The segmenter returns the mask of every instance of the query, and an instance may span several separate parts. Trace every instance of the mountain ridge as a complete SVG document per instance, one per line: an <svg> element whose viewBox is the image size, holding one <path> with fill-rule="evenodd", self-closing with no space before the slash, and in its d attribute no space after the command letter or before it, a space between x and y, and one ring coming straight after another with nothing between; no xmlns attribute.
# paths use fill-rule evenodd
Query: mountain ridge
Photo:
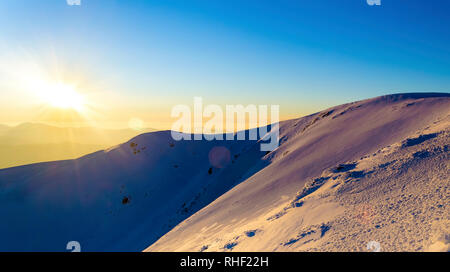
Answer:
<svg viewBox="0 0 450 272"><path fill-rule="evenodd" d="M266 245L277 240L277 234L273 233L269 238L260 237L261 245L246 247L245 243L254 244L242 238L245 232L258 227L251 224L245 229L241 229L247 224L230 223L231 217L233 222L256 222L265 227L260 221L269 218L276 218L284 213L282 207L280 215L269 208L286 205L286 199L295 199L296 192L306 185L310 179L319 179L311 182L320 184L325 182L320 177L322 172L328 169L343 167L353 167L351 162L406 139L419 130L432 125L438 118L448 118L450 106L449 94L415 94L383 96L333 107L306 117L280 123L281 146L269 155L269 165L244 182L240 184L182 223L147 249L149 251L197 251L204 247L214 251L226 251L231 248L240 251L290 250L290 248L277 248L275 243L270 246ZM286 229L297 224L280 225L274 231ZM338 211L341 206L337 204L329 210ZM238 239L245 240L240 247ZM243 232L237 233L233 230L238 228ZM362 250L365 245L359 246L358 250ZM355 248L345 248L345 250L356 250ZM448 128L448 123L445 123L444 130ZM327 222L321 222L325 227ZM311 229L317 234L317 229ZM320 211L325 213L327 208Z"/></svg>
<svg viewBox="0 0 450 272"><path fill-rule="evenodd" d="M65 243L72 240L79 241L84 251L133 251L146 249L159 251L172 250L197 251L207 244L186 241L185 247L171 243L171 239L178 239L177 233L181 228L186 236L194 239L213 226L231 227L240 222L250 221L272 210L265 207L277 207L296 197L298 191L312 178L319 176L325 170L362 157L381 148L404 140L417 130L433 123L436 118L448 115L449 103L448 95L422 98L415 94L415 98L403 98L394 102L383 102L377 98L340 105L305 117L280 122L280 146L268 154L260 151L258 141L172 141L169 130L142 134L118 146L73 160L32 165L0 170L0 216L8 219L8 224L0 226L0 251L65 251ZM210 244L210 250L220 250ZM26 239L32 236L34 240Z"/></svg>

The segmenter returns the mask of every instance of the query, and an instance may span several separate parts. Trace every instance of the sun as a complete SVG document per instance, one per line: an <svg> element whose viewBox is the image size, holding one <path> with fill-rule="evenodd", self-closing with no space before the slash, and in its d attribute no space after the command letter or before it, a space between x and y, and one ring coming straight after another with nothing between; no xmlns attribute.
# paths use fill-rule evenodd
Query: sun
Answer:
<svg viewBox="0 0 450 272"><path fill-rule="evenodd" d="M63 109L70 109L78 111L83 111L85 104L84 97L78 92L74 86L59 82L58 83L46 84L39 89L39 94L45 103L53 107Z"/></svg>

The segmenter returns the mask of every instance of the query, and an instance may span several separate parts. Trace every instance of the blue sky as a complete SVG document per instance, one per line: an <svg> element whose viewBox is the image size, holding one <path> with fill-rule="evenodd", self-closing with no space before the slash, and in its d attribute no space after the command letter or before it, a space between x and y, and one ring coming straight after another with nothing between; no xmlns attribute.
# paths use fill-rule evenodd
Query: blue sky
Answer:
<svg viewBox="0 0 450 272"><path fill-rule="evenodd" d="M65 0L4 0L0 5L0 54L12 59L31 57L45 69L59 69L66 74L76 74L87 82L100 86L120 98L121 104L111 107L140 108L157 107L168 112L173 105L179 103L191 104L194 96L202 96L207 103L252 104L280 104L282 116L298 116L314 112L333 105L395 92L450 92L450 1L442 0L382 0L382 6L368 6L365 0L281 1L212 0L198 1L82 0L82 6L68 6ZM0 75L0 86L5 85L8 77ZM4 90L0 97L5 102L9 97Z"/></svg>

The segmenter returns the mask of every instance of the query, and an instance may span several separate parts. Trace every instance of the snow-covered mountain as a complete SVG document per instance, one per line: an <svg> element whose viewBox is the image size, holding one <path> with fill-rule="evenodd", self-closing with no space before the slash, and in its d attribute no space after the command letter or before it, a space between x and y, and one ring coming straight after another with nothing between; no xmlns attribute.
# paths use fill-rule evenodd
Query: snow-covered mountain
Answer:
<svg viewBox="0 0 450 272"><path fill-rule="evenodd" d="M144 249L180 222L242 181L260 166L261 158L265 153L259 150L259 144L255 141L173 141L169 130L143 134L121 145L74 160L50 162L0 170L0 217L6 222L0 225L0 251L66 251L66 244L70 241L79 241L83 251L136 251Z"/></svg>
<svg viewBox="0 0 450 272"><path fill-rule="evenodd" d="M390 95L339 106L305 117L280 123L280 147L271 153L261 152L258 141L173 141L169 131L147 133L134 138L127 143L74 160L44 163L0 170L0 216L5 223L0 224L0 251L65 251L68 241L79 241L82 251L180 251L227 251L365 250L369 241L379 242L383 250L438 250L447 247L449 230L448 206L450 103L450 94L428 94Z"/></svg>
<svg viewBox="0 0 450 272"><path fill-rule="evenodd" d="M404 94L386 96L335 107L304 118L281 123L281 147L264 157L268 165L252 176L179 225L148 248L147 251L363 251L371 250L394 251L406 251L449 250L450 221L448 204L450 173L449 148L450 140L450 94Z"/></svg>

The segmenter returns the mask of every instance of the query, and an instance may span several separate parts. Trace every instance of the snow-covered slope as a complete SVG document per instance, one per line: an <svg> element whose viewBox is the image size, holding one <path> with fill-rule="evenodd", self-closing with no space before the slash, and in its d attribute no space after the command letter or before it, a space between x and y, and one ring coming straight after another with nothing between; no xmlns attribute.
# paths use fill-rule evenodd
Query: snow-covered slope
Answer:
<svg viewBox="0 0 450 272"><path fill-rule="evenodd" d="M268 165L180 224L148 248L147 251L325 251L367 251L368 244L374 246L369 250L374 250L378 244L384 251L409 251L448 250L450 229L450 222L448 204L449 190L450 94L404 94L385 96L335 107L307 117L281 123L281 144L279 148L264 157Z"/></svg>
<svg viewBox="0 0 450 272"><path fill-rule="evenodd" d="M281 250L363 250L367 240L379 241L385 250L414 250L441 249L446 246L448 230L448 137L450 106L450 94L407 94L386 96L339 106L304 118L282 122L280 126L281 146L271 153L261 152L257 141L173 141L169 132L155 132L141 135L124 144L74 160L38 164L0 170L0 251L65 251L68 241L80 241L82 251L133 251L147 249L151 251Z"/></svg>
<svg viewBox="0 0 450 272"><path fill-rule="evenodd" d="M124 144L74 160L37 164L0 170L0 217L3 221L0 225L0 251L66 251L66 244L70 241L79 241L82 251L141 251L184 219L215 199L251 174L253 168L257 169L263 155L256 141L188 141L174 142L169 131L145 133Z"/></svg>

